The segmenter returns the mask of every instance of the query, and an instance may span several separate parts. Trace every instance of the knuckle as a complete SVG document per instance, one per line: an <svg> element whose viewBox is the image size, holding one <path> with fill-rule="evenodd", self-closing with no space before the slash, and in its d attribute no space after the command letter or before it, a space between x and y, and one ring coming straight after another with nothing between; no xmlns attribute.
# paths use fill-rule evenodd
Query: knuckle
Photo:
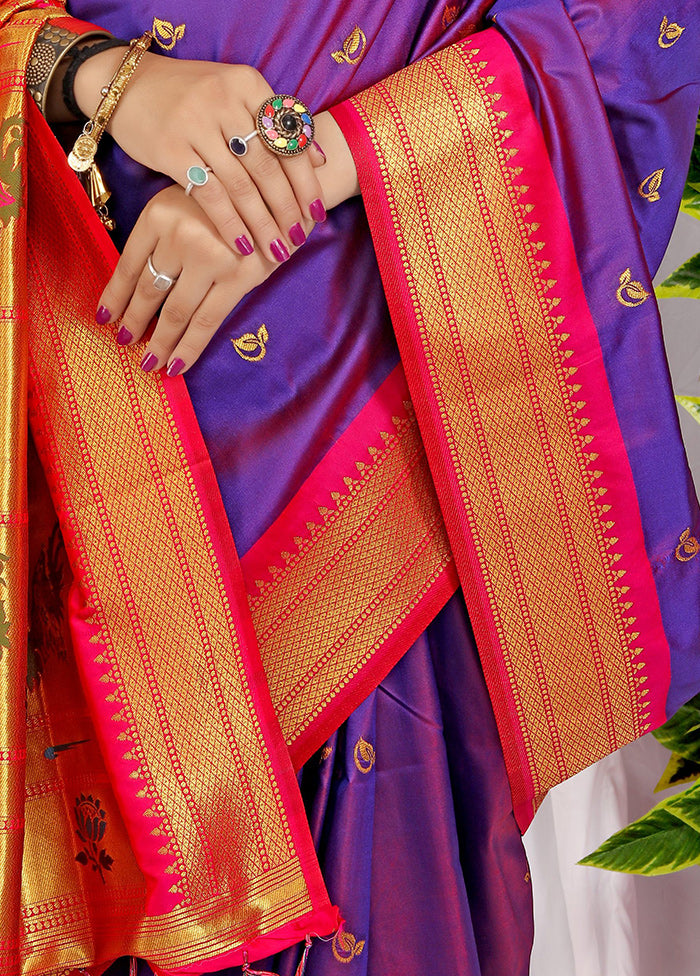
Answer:
<svg viewBox="0 0 700 976"><path fill-rule="evenodd" d="M213 336L220 326L222 320L215 319L210 313L204 312L200 312L191 320L190 329L192 333L192 337L195 341L198 350L201 348L201 339L207 340Z"/></svg>
<svg viewBox="0 0 700 976"><path fill-rule="evenodd" d="M133 283L139 278L143 270L143 267L137 267L130 257L122 256L118 262L113 275L113 281L118 284ZM111 288L112 282L109 283Z"/></svg>
<svg viewBox="0 0 700 976"><path fill-rule="evenodd" d="M256 164L256 172L259 177L267 180L279 174L280 167L279 163L272 153L265 151L265 155L260 157Z"/></svg>
<svg viewBox="0 0 700 976"><path fill-rule="evenodd" d="M228 184L231 196L240 198L244 198L251 195L255 188L253 183L247 173L242 167L238 167L238 172L230 178Z"/></svg>
<svg viewBox="0 0 700 976"><path fill-rule="evenodd" d="M182 331L186 326L190 318L190 311L178 301L170 301L164 306L159 319L159 324L171 331Z"/></svg>

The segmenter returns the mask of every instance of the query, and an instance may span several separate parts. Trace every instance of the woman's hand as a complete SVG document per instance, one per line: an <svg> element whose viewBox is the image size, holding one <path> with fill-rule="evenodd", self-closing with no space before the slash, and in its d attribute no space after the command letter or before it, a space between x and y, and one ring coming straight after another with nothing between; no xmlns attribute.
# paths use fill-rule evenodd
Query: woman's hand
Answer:
<svg viewBox="0 0 700 976"><path fill-rule="evenodd" d="M155 195L142 212L127 242L116 268L101 297L96 320L102 323L122 318L116 341L123 345L135 343L142 338L159 307L163 305L157 324L144 352L141 365L148 372L166 365L168 376L178 375L193 365L226 317L244 296L268 277L278 267L258 252L244 258L233 252L201 209L179 186L172 186ZM154 287L154 275L148 266L149 256L155 270L177 279L164 300L164 292ZM312 221L306 220L308 230Z"/></svg>
<svg viewBox="0 0 700 976"><path fill-rule="evenodd" d="M184 187L188 184L187 170L194 165L211 168L207 184L193 187L191 195L215 225L223 242L245 256L251 253L254 243L268 259L280 262L288 258L290 250L304 242L306 229L326 216L322 190L314 166L323 166L324 154L314 147L296 157L280 157L264 147L259 136L249 140L247 154L239 158L229 150L228 141L234 135L245 137L256 129L255 120L259 107L273 92L261 74L251 66L177 60L146 52L108 124L110 132L126 154L151 169L165 174ZM74 92L80 109L90 117L98 102L100 89L108 82L123 57L123 49L110 49L87 60L76 73Z"/></svg>

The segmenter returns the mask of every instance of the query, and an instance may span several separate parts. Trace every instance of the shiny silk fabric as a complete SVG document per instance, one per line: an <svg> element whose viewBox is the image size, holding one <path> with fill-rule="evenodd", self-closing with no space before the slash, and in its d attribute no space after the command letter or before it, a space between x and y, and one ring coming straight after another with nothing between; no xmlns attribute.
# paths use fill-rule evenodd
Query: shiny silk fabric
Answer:
<svg viewBox="0 0 700 976"><path fill-rule="evenodd" d="M675 32L650 15L641 31L625 33L628 11L615 8L615 57L605 51L611 14L599 15L587 4L567 10L558 4L496 3L487 13L516 51L540 122L569 221L586 296L596 327L639 506L647 556L655 572L660 611L671 651L671 709L696 689L698 562L680 535L698 536L697 507L692 496L668 393L649 283L604 110L623 157L645 243L652 265L676 210L697 102L697 81L680 45L697 35L697 14L687 7ZM397 356L360 207L355 201L339 209L288 267L280 269L260 294L251 295L227 322L187 383L239 552L244 553L282 513L312 471L394 369ZM244 24L234 9L208 10L130 8L122 4L74 4L73 12L125 36L136 35L153 21L161 46L179 56L255 63L274 86L294 87L317 109L367 88L419 56L484 26L485 9L453 5L416 11L414 19L376 4L353 6L350 25L346 8L296 11L270 25L269 14L254 17L248 7ZM116 195L122 235L159 182L115 151L109 165L113 186L130 188ZM272 339L261 367L235 360L230 340L258 329L263 320ZM101 832L101 807L87 787L79 794L74 815L83 837ZM361 960L364 941L346 932L334 940L336 963ZM584 125L567 125L581 103L596 106ZM673 155L644 173L651 145ZM367 741L354 756L361 776L372 760ZM288 39L292 29L304 37L305 59ZM69 905L48 900L46 912L56 919ZM634 346L623 318L630 308L635 310ZM649 177L659 169L662 189L655 199ZM462 953L476 973L475 948L464 944ZM585 165L583 147L596 149L596 166ZM304 281L327 280L328 288L307 291ZM288 294L296 295L294 328L290 327ZM107 854L94 873L106 874L114 860ZM629 127L628 98L641 105ZM113 937L101 943L96 958L106 960L105 945L119 944ZM590 66L595 65L604 102L600 104ZM666 687L654 680L658 721L658 702ZM649 71L643 56L656 58L658 71ZM10 757L17 777L22 749ZM640 706L637 716L641 732L648 717ZM103 798L108 785L102 773L97 779ZM648 370L636 370L641 348ZM317 50L308 50L308 36L318 40ZM120 839L119 848L126 862L128 845ZM512 436L517 436L518 416L514 410ZM138 871L133 871L133 892L138 893ZM614 79L606 69L612 63L619 69ZM241 373L236 384L229 378L236 367ZM619 50L628 35L628 57ZM650 383L660 396L646 397ZM257 582L245 580L253 597ZM290 460L282 472L278 457ZM370 160L361 175L373 172Z"/></svg>

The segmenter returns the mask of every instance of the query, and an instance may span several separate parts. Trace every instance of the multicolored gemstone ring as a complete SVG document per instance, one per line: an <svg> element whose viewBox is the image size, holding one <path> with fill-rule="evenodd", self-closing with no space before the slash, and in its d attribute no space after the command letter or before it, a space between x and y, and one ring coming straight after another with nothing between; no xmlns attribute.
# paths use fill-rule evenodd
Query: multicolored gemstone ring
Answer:
<svg viewBox="0 0 700 976"><path fill-rule="evenodd" d="M267 149L281 155L298 155L307 149L314 137L314 123L313 118L307 106L294 96L282 94L276 94L267 99L260 107L256 119L257 131Z"/></svg>

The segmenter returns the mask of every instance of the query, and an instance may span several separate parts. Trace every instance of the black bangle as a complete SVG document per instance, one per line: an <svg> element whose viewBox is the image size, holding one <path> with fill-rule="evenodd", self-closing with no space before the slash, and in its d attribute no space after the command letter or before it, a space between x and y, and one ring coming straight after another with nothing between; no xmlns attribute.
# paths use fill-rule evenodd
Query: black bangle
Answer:
<svg viewBox="0 0 700 976"><path fill-rule="evenodd" d="M91 45L87 45L78 49L72 54L71 61L64 76L62 90L64 104L70 113L78 120L82 120L86 117L77 104L74 94L74 82L78 68L86 61L93 56L115 47L129 47L129 42L121 39L112 37Z"/></svg>

